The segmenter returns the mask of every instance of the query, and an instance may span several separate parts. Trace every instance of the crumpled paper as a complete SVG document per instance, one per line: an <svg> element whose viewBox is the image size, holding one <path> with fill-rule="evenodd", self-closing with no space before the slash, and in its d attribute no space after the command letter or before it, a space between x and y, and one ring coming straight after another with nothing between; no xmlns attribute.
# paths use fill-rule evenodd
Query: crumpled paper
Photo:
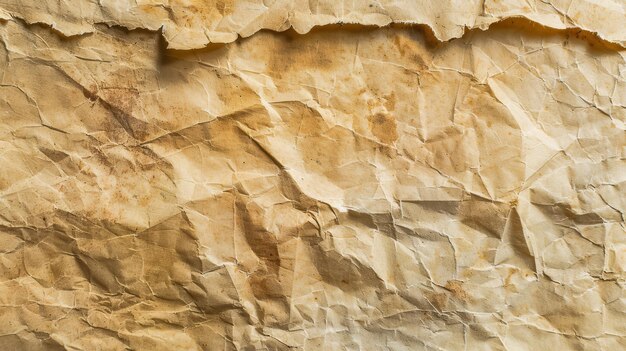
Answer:
<svg viewBox="0 0 626 351"><path fill-rule="evenodd" d="M510 18L518 18L530 20L547 27L559 29L572 28L592 31L605 40L626 46L626 3L622 0L449 0L442 1L406 0L341 0L159 0L74 0L70 1L0 0L0 7L5 13L30 23L46 24L66 37L95 32L97 23L134 29L162 30L164 38L171 49L195 49L203 47L210 43L227 43L235 41L239 36L248 37L262 29L281 31L291 28L301 34L309 32L315 26L343 23L380 26L398 23L424 25L439 40L448 40L461 37L466 30L475 28L486 29L492 24Z"/></svg>
<svg viewBox="0 0 626 351"><path fill-rule="evenodd" d="M622 0L501 1L233 1L68 1L0 0L0 277L0 350L617 350L626 348L626 25L626 5Z"/></svg>

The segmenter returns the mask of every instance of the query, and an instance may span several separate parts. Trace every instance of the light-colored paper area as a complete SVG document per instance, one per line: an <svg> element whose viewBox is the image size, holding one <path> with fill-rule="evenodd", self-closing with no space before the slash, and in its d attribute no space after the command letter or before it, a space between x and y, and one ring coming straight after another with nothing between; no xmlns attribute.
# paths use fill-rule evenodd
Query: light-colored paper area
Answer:
<svg viewBox="0 0 626 351"><path fill-rule="evenodd" d="M0 350L619 350L626 347L626 161L626 82L624 1L592 1L462 1L436 6L428 2L298 2L218 2L208 7L196 1L147 2L97 1L0 1L0 195ZM328 25L350 21L359 25Z"/></svg>
<svg viewBox="0 0 626 351"><path fill-rule="evenodd" d="M490 24L510 18L522 18L556 29L575 28L594 32L607 41L626 46L626 3L622 0L447 0L440 1L410 0L220 0L203 1L199 0L76 0L66 1L0 0L0 6L7 14L31 23L44 23L66 36L71 36L94 32L96 23L133 29L162 30L170 49L193 49L203 47L209 43L228 43L236 40L238 36L247 37L263 29L282 31L293 27L299 34L309 32L313 27L341 23L382 26L394 23L427 25L439 40L448 40L461 37L465 30L474 28L487 29Z"/></svg>

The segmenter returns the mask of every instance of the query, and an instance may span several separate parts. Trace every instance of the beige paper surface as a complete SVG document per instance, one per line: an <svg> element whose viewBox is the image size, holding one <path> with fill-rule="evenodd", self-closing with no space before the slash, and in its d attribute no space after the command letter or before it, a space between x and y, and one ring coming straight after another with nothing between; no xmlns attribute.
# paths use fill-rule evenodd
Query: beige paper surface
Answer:
<svg viewBox="0 0 626 351"><path fill-rule="evenodd" d="M244 1L0 0L0 350L620 350L626 348L626 24L626 3L620 0L496 1Z"/></svg>

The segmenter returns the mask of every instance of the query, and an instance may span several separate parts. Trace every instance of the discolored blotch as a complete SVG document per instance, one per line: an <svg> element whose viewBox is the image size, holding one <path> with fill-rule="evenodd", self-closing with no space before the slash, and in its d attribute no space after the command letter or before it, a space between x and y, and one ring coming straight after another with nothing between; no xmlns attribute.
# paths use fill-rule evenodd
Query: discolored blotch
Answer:
<svg viewBox="0 0 626 351"><path fill-rule="evenodd" d="M446 307L448 303L448 296L444 293L428 293L427 292L426 297L430 303L435 308L440 311L443 311Z"/></svg>
<svg viewBox="0 0 626 351"><path fill-rule="evenodd" d="M395 142L398 138L396 123L394 117L388 114L384 113L376 113L368 118L369 122L369 126L372 133L379 141L386 144L390 144Z"/></svg>
<svg viewBox="0 0 626 351"><path fill-rule="evenodd" d="M468 296L464 289L463 290L462 282L457 280L451 280L446 283L445 288L451 292L453 296L461 300L466 301L468 298Z"/></svg>
<svg viewBox="0 0 626 351"><path fill-rule="evenodd" d="M224 15L229 15L233 13L234 11L234 0L219 0L217 1L216 1L215 5L219 12Z"/></svg>
<svg viewBox="0 0 626 351"><path fill-rule="evenodd" d="M383 103L385 107L388 111L392 111L395 110L396 102L396 97L394 93L390 93L392 94L385 95L384 98L384 103Z"/></svg>

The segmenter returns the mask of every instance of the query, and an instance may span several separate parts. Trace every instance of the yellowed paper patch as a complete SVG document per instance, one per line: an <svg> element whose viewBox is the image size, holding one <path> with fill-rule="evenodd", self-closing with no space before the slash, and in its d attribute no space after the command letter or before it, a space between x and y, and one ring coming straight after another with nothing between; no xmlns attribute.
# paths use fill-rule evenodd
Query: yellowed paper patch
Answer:
<svg viewBox="0 0 626 351"><path fill-rule="evenodd" d="M626 226L625 222L626 6L623 1L452 1L441 4L424 1L136 1L0 1L0 278L0 350L618 350L626 347Z"/></svg>

